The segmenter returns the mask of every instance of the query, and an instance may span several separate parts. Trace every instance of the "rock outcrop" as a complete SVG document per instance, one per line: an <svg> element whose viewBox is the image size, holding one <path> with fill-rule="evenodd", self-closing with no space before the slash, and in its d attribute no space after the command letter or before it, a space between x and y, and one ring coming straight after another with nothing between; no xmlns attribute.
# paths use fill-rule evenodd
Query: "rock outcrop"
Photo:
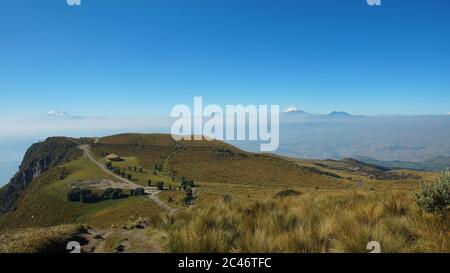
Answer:
<svg viewBox="0 0 450 273"><path fill-rule="evenodd" d="M15 204L29 184L36 178L51 168L71 161L82 155L82 151L78 149L79 140L63 137L51 137L42 142L37 143L32 145L27 151L17 173L10 181L7 185L0 189L0 214L2 214L15 209Z"/></svg>

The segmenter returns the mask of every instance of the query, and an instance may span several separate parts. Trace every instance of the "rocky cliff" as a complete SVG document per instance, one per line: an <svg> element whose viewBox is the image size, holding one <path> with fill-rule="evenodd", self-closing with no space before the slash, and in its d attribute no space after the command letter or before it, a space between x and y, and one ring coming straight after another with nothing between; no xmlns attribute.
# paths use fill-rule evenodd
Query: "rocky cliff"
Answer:
<svg viewBox="0 0 450 273"><path fill-rule="evenodd" d="M15 209L15 204L28 185L34 181L34 179L51 168L68 162L81 156L82 152L78 148L79 140L65 137L51 137L40 143L33 144L27 151L16 175L11 179L9 183L0 189L0 214L2 214Z"/></svg>

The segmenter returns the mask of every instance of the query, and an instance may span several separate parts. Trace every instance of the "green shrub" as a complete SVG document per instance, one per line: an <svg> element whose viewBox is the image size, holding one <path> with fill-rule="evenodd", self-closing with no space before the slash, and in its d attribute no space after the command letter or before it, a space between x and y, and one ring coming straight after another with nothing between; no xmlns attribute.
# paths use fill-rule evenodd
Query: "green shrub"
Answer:
<svg viewBox="0 0 450 273"><path fill-rule="evenodd" d="M442 173L438 180L434 183L426 183L422 184L418 193L416 193L416 201L419 206L426 211L431 212L438 213L446 211L450 209L450 171L446 170L448 171Z"/></svg>
<svg viewBox="0 0 450 273"><path fill-rule="evenodd" d="M190 180L186 182L186 186L191 188L195 187L194 181L192 180Z"/></svg>
<svg viewBox="0 0 450 273"><path fill-rule="evenodd" d="M158 190L163 190L164 188L164 182L160 181L156 183L156 186Z"/></svg>
<svg viewBox="0 0 450 273"><path fill-rule="evenodd" d="M195 201L196 197L196 196L192 188L187 188L185 197L183 201L185 206L193 205Z"/></svg>
<svg viewBox="0 0 450 273"><path fill-rule="evenodd" d="M223 194L223 199L224 203L228 203L227 204L231 202L231 196L229 194L225 194L224 196Z"/></svg>

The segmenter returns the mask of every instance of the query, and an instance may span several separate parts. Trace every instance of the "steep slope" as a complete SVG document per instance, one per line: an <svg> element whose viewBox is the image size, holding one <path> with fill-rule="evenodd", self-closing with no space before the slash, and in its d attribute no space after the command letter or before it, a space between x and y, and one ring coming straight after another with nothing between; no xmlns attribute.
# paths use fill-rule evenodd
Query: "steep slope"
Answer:
<svg viewBox="0 0 450 273"><path fill-rule="evenodd" d="M19 170L6 186L0 190L0 214L1 214L14 209L17 201L29 184L42 174L54 167L71 161L81 156L82 152L78 148L79 141L74 139L63 137L51 137L42 142L34 144L28 149L20 166Z"/></svg>
<svg viewBox="0 0 450 273"><path fill-rule="evenodd" d="M69 202L66 195L73 186L82 186L88 181L93 181L93 183L104 180L113 180L114 178L104 172L88 159L82 157L74 161L51 168L34 179L24 190L16 202L16 209L0 216L0 233L4 230L33 227L47 227L64 224L80 223L93 224L99 227L109 227L112 225L120 225L126 223L132 216L149 218L157 214L161 211L151 199L145 196L103 201L94 203Z"/></svg>

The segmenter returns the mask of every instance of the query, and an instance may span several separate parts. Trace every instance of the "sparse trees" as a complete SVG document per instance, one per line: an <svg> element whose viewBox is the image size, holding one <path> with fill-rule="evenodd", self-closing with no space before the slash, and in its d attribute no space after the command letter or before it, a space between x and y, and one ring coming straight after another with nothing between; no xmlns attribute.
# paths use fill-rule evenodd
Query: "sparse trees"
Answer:
<svg viewBox="0 0 450 273"><path fill-rule="evenodd" d="M140 196L145 194L145 192L144 188L140 188L142 187L130 190L130 195L133 196Z"/></svg>
<svg viewBox="0 0 450 273"><path fill-rule="evenodd" d="M122 196L122 189L116 188L107 188L102 194L101 196L103 200L114 199L120 199Z"/></svg>
<svg viewBox="0 0 450 273"><path fill-rule="evenodd" d="M74 202L91 203L99 201L100 198L94 193L91 190L79 188L73 188L68 192L67 197L69 201Z"/></svg>
<svg viewBox="0 0 450 273"><path fill-rule="evenodd" d="M67 197L68 201L73 202L91 203L98 202L103 200L118 199L126 197L127 196L122 193L122 189L116 188L109 188L105 189L102 193L94 193L92 190L80 188L73 188L67 193Z"/></svg>

